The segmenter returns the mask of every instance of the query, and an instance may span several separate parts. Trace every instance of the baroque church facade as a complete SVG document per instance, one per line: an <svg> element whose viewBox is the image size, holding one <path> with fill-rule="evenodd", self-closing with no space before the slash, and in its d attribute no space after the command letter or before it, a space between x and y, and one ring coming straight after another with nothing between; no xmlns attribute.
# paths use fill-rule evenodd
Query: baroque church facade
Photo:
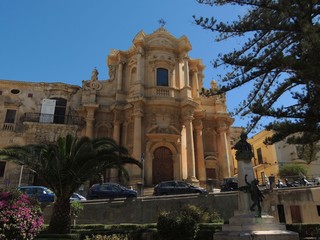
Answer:
<svg viewBox="0 0 320 240"><path fill-rule="evenodd" d="M227 112L225 95L204 94L203 88L204 78L203 71L205 67L200 59L191 59L188 54L193 49L187 37L175 38L162 26L151 34L147 34L142 31L135 36L132 46L127 51L111 50L107 58L110 79L100 80L98 70L94 68L91 79L82 81L82 86L59 83L38 83L0 80L0 147L18 144L53 142L59 137L70 133L93 138L102 137L110 137L128 149L132 157L143 162L143 169L133 166L128 166L130 177L130 185L141 181L146 185L150 186L165 180L182 179L195 184L204 184L208 178L217 180L234 175L234 164L230 147L240 133L231 126L234 121ZM8 184L34 184L34 178L31 171L9 162L1 161L0 166L0 182ZM216 81L211 81L211 87L214 91L217 87ZM116 179L111 170L109 177L110 182Z"/></svg>

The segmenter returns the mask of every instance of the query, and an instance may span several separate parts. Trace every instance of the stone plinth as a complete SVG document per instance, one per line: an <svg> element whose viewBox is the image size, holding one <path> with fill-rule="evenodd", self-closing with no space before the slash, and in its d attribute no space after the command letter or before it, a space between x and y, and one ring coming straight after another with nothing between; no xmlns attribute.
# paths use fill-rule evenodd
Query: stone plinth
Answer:
<svg viewBox="0 0 320 240"><path fill-rule="evenodd" d="M262 217L256 217L253 212L241 211L235 211L234 216L229 219L229 224L222 225L222 231L214 234L214 240L249 240L299 240L299 237L298 233L287 231L285 225L277 223L276 222L273 216L263 214Z"/></svg>

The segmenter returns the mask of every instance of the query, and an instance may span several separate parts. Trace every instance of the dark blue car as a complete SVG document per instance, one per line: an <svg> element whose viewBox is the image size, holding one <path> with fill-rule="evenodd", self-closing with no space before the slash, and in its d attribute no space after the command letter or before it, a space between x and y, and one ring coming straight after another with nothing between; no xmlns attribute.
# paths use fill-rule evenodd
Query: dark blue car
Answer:
<svg viewBox="0 0 320 240"><path fill-rule="evenodd" d="M88 200L95 199L119 198L130 198L137 197L137 191L130 189L127 188L116 183L104 183L100 184L96 184L92 185L88 192L87 198Z"/></svg>
<svg viewBox="0 0 320 240"><path fill-rule="evenodd" d="M22 186L17 188L19 189L18 190L26 194L31 197L33 197L39 201L39 202L44 203L54 202L54 200L55 194L49 189L43 186Z"/></svg>
<svg viewBox="0 0 320 240"><path fill-rule="evenodd" d="M157 196L162 195L166 195L185 194L194 194L192 193L206 194L207 192L204 188L195 186L183 181L173 180L171 181L165 181L161 182L154 187L154 191L153 195Z"/></svg>

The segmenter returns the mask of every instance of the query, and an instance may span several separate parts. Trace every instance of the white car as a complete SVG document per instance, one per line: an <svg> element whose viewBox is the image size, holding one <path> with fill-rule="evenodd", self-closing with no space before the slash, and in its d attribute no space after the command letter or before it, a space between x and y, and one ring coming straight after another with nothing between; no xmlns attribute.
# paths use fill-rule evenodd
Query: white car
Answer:
<svg viewBox="0 0 320 240"><path fill-rule="evenodd" d="M71 197L70 196L70 201L86 201L87 199L83 196L77 193L73 193Z"/></svg>

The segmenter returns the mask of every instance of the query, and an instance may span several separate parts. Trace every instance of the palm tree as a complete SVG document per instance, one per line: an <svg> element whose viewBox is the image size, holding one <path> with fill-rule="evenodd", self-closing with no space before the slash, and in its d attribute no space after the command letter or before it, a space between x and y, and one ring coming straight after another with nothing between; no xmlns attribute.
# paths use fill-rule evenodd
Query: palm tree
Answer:
<svg viewBox="0 0 320 240"><path fill-rule="evenodd" d="M23 146L10 146L0 150L0 158L8 160L12 160L24 164L34 171L43 178L56 195L56 201L54 202L53 209L49 225L49 231L53 233L69 233L71 224L70 209L70 197L80 186L94 175L105 169L119 167L119 161L122 164L135 164L141 168L141 163L129 156L127 149L118 145L112 138L105 138L91 139L87 137L78 138L68 134L66 137L60 137L55 144L31 144Z"/></svg>

